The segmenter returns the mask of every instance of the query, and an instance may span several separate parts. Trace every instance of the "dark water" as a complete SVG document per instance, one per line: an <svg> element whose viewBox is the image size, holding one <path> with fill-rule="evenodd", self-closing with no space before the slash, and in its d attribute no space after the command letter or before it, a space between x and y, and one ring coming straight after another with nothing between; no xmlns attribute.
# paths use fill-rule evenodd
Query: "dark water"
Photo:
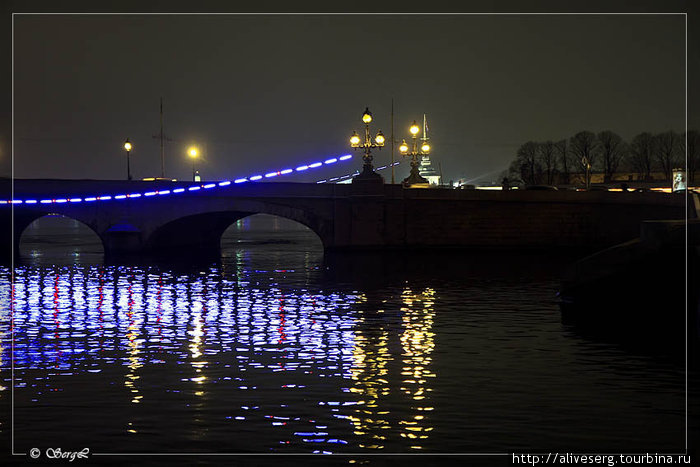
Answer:
<svg viewBox="0 0 700 467"><path fill-rule="evenodd" d="M684 452L685 440L685 373L683 360L670 351L647 352L590 335L562 323L556 296L561 270L575 258L540 255L434 253L325 255L315 234L292 222L262 215L240 221L225 233L221 260L105 265L98 240L72 221L59 225L48 217L25 233L14 277L14 447L20 453L35 447L89 447L92 453L421 453L600 452ZM3 322L9 317L10 269L0 269ZM11 358L9 328L3 325L2 364L7 369ZM11 384L9 372L5 371L0 396L7 407ZM7 440L11 421L5 416L0 427ZM366 462L360 456L343 458L344 462Z"/></svg>

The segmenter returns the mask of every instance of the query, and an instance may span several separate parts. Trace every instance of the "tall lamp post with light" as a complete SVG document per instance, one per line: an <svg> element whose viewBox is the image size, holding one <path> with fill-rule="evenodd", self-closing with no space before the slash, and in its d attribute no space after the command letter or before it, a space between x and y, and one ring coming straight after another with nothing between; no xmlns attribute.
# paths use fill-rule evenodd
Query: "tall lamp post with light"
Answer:
<svg viewBox="0 0 700 467"><path fill-rule="evenodd" d="M402 156L411 156L411 168L409 176L403 180L403 184L407 186L419 184L429 184L429 181L420 175L419 170L420 161L419 157L429 154L430 146L427 141L424 140L419 150L418 145L418 133L420 132L420 128L415 120L414 120L409 130L412 136L412 147L409 153L409 147L404 138L399 148L399 150Z"/></svg>
<svg viewBox="0 0 700 467"><path fill-rule="evenodd" d="M132 178L130 170L130 153L132 149L132 145L128 138L127 138L123 146L126 151L127 155L127 180L132 180Z"/></svg>
<svg viewBox="0 0 700 467"><path fill-rule="evenodd" d="M198 180L197 179L197 174L195 168L195 162L198 155L198 149L193 146L189 148L188 153L189 156L192 160L192 180L195 181L200 181Z"/></svg>
<svg viewBox="0 0 700 467"><path fill-rule="evenodd" d="M354 131L350 139L351 145L354 149L360 148L364 148L363 163L363 171L354 179L368 180L382 180L381 176L375 172L372 163L373 158L371 154L371 149L376 148L380 149L384 146L385 140L383 133L379 130L373 142L370 133L369 124L372 120L372 115L367 107L362 116L362 120L365 125L365 141L361 142L360 136Z"/></svg>

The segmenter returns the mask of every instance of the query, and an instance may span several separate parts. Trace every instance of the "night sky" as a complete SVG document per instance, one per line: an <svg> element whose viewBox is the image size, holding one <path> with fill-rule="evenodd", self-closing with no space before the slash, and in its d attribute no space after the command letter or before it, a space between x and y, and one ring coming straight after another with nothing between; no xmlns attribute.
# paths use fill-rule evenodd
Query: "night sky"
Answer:
<svg viewBox="0 0 700 467"><path fill-rule="evenodd" d="M528 140L564 139L581 130L613 130L628 140L641 131L685 130L685 17L681 15L373 15L14 15L14 176L18 178L74 178L125 179L126 157L122 145L127 136L134 145L131 161L134 178L159 176L159 99L163 97L166 141L166 176L189 179L192 165L184 152L191 143L206 151L198 167L205 178L221 179L274 170L351 152L348 139L353 130L362 131L361 114L367 105L376 117L371 128L391 134L391 101L395 106L394 129L396 139L408 138L408 124L427 115L435 164L440 163L445 180L483 176L481 181L493 181L511 162L519 145ZM689 11L686 2L640 2L637 9L592 4L578 9L569 1L570 11ZM693 26L698 24L691 11L689 18L689 103L694 101L693 79L699 67ZM526 9L520 1L512 7L482 3L471 11L561 11L556 2L534 4ZM8 124L3 126L0 154L0 176L11 175ZM345 173L361 166L359 155L352 164L294 180L309 181ZM50 4L13 2L9 11L60 11ZM390 148L375 153L376 166L390 161ZM89 11L77 3L62 2L62 11ZM689 128L700 127L690 105ZM397 181L408 173L407 163L397 170ZM167 11L166 4L152 3L151 11ZM205 3L198 11L226 11ZM100 11L127 11L124 6Z"/></svg>

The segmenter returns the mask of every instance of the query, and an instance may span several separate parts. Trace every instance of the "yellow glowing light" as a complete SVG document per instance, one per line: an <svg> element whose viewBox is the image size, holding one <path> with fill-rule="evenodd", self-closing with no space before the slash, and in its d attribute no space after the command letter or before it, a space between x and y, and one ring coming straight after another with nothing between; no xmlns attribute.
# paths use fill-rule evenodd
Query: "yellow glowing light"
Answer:
<svg viewBox="0 0 700 467"><path fill-rule="evenodd" d="M422 152L424 153L428 153L430 150L430 145L426 143L424 143L421 147Z"/></svg>
<svg viewBox="0 0 700 467"><path fill-rule="evenodd" d="M366 109L362 116L362 120L365 124L369 124L372 120L372 115L368 108L366 108Z"/></svg>
<svg viewBox="0 0 700 467"><path fill-rule="evenodd" d="M408 150L408 146L404 139L399 147L399 151L402 153L406 153Z"/></svg>
<svg viewBox="0 0 700 467"><path fill-rule="evenodd" d="M409 130L412 135L416 135L419 133L420 129L415 120L414 121Z"/></svg>
<svg viewBox="0 0 700 467"><path fill-rule="evenodd" d="M127 152L131 151L132 147L132 145L129 141L128 138L124 144L124 148Z"/></svg>
<svg viewBox="0 0 700 467"><path fill-rule="evenodd" d="M191 147L188 152L190 157L195 158L197 157L198 153L198 151L196 147Z"/></svg>
<svg viewBox="0 0 700 467"><path fill-rule="evenodd" d="M353 130L353 133L350 139L351 145L355 146L359 145L360 139L360 138Z"/></svg>
<svg viewBox="0 0 700 467"><path fill-rule="evenodd" d="M383 145L385 141L385 138L382 132L380 131L379 131L375 139L376 143L380 145Z"/></svg>

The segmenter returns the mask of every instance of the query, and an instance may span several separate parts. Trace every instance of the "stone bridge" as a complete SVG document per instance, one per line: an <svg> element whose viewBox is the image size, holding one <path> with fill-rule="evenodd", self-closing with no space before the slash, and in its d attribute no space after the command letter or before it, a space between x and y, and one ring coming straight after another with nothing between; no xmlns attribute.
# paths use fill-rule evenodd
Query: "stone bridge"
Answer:
<svg viewBox="0 0 700 467"><path fill-rule="evenodd" d="M496 191L437 189L406 189L401 186L378 183L329 184L247 182L239 184L228 182L166 182L82 180L4 180L0 182L0 217L2 224L0 240L18 252L21 235L31 222L48 214L59 214L82 222L100 236L106 255L157 253L167 251L204 250L219 252L221 234L236 220L257 213L265 213L297 221L316 233L326 249L433 247L523 248L581 247L591 249L609 246L639 236L640 222L655 219L683 219L686 215L686 196L682 194L592 191ZM690 194L690 207L697 207L697 195ZM695 209L690 209L688 216L697 218ZM8 257L11 249L5 248L3 254Z"/></svg>

